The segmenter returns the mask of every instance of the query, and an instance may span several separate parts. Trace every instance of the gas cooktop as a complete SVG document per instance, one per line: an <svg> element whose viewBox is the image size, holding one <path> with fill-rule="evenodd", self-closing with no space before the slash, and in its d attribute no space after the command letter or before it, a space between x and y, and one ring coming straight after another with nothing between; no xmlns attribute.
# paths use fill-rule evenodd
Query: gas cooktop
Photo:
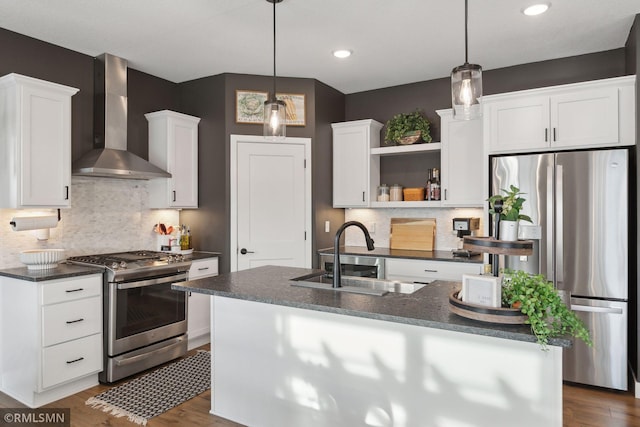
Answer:
<svg viewBox="0 0 640 427"><path fill-rule="evenodd" d="M153 251L139 250L136 251L76 256L67 258L67 261L75 264L105 267L111 276L123 276L142 273L152 274L176 271L187 271L192 261L179 254L172 254Z"/></svg>

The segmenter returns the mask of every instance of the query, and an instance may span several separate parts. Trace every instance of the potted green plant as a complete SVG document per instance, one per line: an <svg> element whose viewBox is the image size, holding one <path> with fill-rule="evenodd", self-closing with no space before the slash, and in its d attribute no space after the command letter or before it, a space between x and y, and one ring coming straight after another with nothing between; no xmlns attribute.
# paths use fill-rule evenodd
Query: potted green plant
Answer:
<svg viewBox="0 0 640 427"><path fill-rule="evenodd" d="M527 200L520 196L525 193L520 192L520 189L510 184L510 188L501 190L504 194L499 194L491 196L488 200L490 205L489 214L494 215L498 213L495 207L498 202L502 204L502 209L499 213L500 217L500 233L499 235L501 240L517 240L518 230L518 221L521 220L532 222L531 218L527 215L520 213L524 203Z"/></svg>
<svg viewBox="0 0 640 427"><path fill-rule="evenodd" d="M417 110L411 113L401 113L394 116L386 122L386 127L385 140L389 142L393 142L397 144L411 144L421 140L428 143L432 141L429 128L430 122L426 119L418 108Z"/></svg>
<svg viewBox="0 0 640 427"><path fill-rule="evenodd" d="M524 271L507 269L503 272L502 305L518 309L529 318L526 323L530 325L533 332L542 348L546 349L550 338L567 335L580 339L589 346L593 346L589 332L582 321L566 305L552 283L547 281L543 275L532 275Z"/></svg>

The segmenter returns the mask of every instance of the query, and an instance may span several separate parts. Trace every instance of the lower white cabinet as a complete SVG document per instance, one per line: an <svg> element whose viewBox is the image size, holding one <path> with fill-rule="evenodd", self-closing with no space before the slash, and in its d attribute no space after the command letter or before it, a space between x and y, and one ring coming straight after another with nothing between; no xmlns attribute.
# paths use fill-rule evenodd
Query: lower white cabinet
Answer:
<svg viewBox="0 0 640 427"><path fill-rule="evenodd" d="M43 281L32 281L0 276L0 357L1 391L30 407L38 407L98 384L98 372L102 370L103 347L102 332L102 273Z"/></svg>
<svg viewBox="0 0 640 427"><path fill-rule="evenodd" d="M461 281L463 274L477 274L481 273L483 267L481 263L473 263L440 261L420 260L400 258L387 258L385 261L385 275L387 280L397 280L406 282L425 283L429 283L436 280Z"/></svg>
<svg viewBox="0 0 640 427"><path fill-rule="evenodd" d="M210 342L210 303L211 297L208 295L189 292L188 297L188 350L195 348ZM189 281L201 278L214 276L218 275L218 257L202 259L192 261L188 276Z"/></svg>

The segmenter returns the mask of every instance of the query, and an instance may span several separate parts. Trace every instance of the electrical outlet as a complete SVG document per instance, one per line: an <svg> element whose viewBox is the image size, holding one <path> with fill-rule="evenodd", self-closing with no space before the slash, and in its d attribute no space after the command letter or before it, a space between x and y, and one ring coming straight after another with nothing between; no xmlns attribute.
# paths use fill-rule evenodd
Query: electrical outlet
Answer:
<svg viewBox="0 0 640 427"><path fill-rule="evenodd" d="M330 232L330 221L326 220L328 221L325 221L325 232L328 233Z"/></svg>
<svg viewBox="0 0 640 427"><path fill-rule="evenodd" d="M376 228L376 223L370 223L368 229L371 234L375 234Z"/></svg>

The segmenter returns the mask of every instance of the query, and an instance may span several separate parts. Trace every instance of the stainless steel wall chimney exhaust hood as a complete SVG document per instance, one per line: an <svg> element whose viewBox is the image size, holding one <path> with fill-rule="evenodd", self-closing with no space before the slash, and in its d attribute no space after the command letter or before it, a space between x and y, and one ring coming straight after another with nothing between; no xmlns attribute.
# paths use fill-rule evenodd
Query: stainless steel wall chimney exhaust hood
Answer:
<svg viewBox="0 0 640 427"><path fill-rule="evenodd" d="M105 53L95 58L94 63L94 149L84 155L73 163L72 175L118 178L125 179L145 179L171 177L171 174L161 169L138 156L127 151L127 60Z"/></svg>

